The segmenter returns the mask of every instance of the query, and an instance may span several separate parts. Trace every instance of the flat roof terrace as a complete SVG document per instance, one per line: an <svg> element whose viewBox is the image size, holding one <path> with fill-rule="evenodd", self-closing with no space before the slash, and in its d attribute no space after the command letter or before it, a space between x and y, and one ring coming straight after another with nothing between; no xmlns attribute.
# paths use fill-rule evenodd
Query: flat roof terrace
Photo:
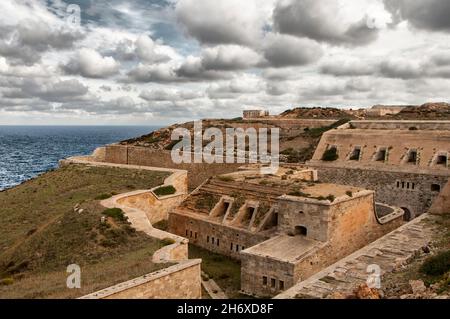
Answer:
<svg viewBox="0 0 450 319"><path fill-rule="evenodd" d="M266 258L269 258L285 262L293 263L297 262L314 250L321 247L324 243L302 236L296 236L280 235L275 237L242 251L243 254L254 255Z"/></svg>

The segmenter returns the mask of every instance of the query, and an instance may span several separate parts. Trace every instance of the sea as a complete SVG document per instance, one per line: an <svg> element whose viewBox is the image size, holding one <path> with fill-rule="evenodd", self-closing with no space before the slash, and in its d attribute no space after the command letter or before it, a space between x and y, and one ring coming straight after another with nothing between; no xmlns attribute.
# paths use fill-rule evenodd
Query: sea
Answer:
<svg viewBox="0 0 450 319"><path fill-rule="evenodd" d="M0 191L16 186L45 172L58 167L59 160L76 155L89 155L98 147L104 145L147 134L161 127L159 126L0 126Z"/></svg>

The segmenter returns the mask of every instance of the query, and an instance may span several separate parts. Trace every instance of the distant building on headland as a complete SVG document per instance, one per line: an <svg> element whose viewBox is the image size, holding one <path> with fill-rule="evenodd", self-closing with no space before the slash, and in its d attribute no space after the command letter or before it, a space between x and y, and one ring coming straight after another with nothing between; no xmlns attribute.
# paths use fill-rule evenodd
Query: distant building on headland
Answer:
<svg viewBox="0 0 450 319"><path fill-rule="evenodd" d="M243 113L243 117L244 119L255 118L260 118L269 116L269 111L263 110L244 110Z"/></svg>

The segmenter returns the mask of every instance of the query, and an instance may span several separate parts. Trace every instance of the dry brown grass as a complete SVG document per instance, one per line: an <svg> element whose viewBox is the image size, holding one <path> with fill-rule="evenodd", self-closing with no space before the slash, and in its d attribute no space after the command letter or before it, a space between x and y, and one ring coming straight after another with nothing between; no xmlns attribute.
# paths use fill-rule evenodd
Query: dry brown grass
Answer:
<svg viewBox="0 0 450 319"><path fill-rule="evenodd" d="M136 189L148 189L162 183L168 173L125 169L72 165L42 175L17 187L0 193L0 273L0 281L5 278L8 285L0 285L0 298L58 298L75 297L154 271L162 266L151 264L151 255L162 246L159 241L150 238L143 233L135 232L126 220L115 220L108 218L106 223L100 222L104 209L95 198L102 194L121 193ZM65 285L67 276L66 267L74 263L82 267L82 290L68 290ZM75 212L73 208L77 203L85 211L81 213Z"/></svg>

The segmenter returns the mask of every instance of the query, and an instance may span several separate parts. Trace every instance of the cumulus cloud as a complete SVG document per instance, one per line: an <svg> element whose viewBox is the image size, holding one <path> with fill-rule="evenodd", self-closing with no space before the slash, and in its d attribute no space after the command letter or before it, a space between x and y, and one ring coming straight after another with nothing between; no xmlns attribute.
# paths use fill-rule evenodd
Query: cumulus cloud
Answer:
<svg viewBox="0 0 450 319"><path fill-rule="evenodd" d="M386 61L380 63L380 71L381 75L389 78L412 79L418 78L424 75L424 66L420 62L403 59L390 59Z"/></svg>
<svg viewBox="0 0 450 319"><path fill-rule="evenodd" d="M257 43L262 36L267 17L270 13L271 4L273 1L248 0L244 1L238 0L217 1L203 0L179 0L176 5L176 12L177 18L188 34L203 43L212 44L234 44L249 45Z"/></svg>
<svg viewBox="0 0 450 319"><path fill-rule="evenodd" d="M382 5L373 1L369 5L362 1L363 5L347 1L335 0L326 0L322 1L308 0L280 0L274 10L273 17L275 29L282 33L303 37L338 45L346 45L359 46L366 45L374 41L377 37L379 33L379 29L385 26L390 20L390 15L386 14Z"/></svg>
<svg viewBox="0 0 450 319"><path fill-rule="evenodd" d="M92 49L87 48L83 48L78 51L74 58L73 58L62 68L69 74L79 74L85 77L92 78L103 78L108 77L117 73L119 69L119 63L115 61L114 57L105 57L101 56L98 52Z"/></svg>
<svg viewBox="0 0 450 319"><path fill-rule="evenodd" d="M135 44L136 48L136 53L140 60L148 63L152 63L167 62L171 58L159 51L160 51L158 47L150 37L143 35L137 39Z"/></svg>
<svg viewBox="0 0 450 319"><path fill-rule="evenodd" d="M357 59L351 59L339 60L340 59L326 62L321 65L320 70L323 74L338 76L355 76L372 75L376 73L376 67L370 62Z"/></svg>
<svg viewBox="0 0 450 319"><path fill-rule="evenodd" d="M89 91L88 87L76 79L72 79L68 80L60 80L46 81L30 80L26 80L22 83L21 88L26 95L30 97L38 97L46 101L53 102L64 102L78 99L85 96Z"/></svg>
<svg viewBox="0 0 450 319"><path fill-rule="evenodd" d="M127 2L123 0L82 3L82 25L68 27L65 21L67 3L60 1L1 0L0 5L0 106L2 110L1 124L7 123L11 116L29 119L28 112L50 119L57 113L62 125L71 116L78 115L81 123L83 114L91 114L88 121L95 121L96 117L114 119L115 123L130 123L130 117L141 122L147 118L158 124L195 118L239 116L244 107L265 107L276 113L294 105L331 105L362 106L380 103L420 103L427 99L448 99L450 82L450 59L448 15L448 1L438 0L423 1L409 0L264 0L183 0Z"/></svg>
<svg viewBox="0 0 450 319"><path fill-rule="evenodd" d="M316 42L309 39L301 39L288 35L272 34L267 36L266 43L264 50L264 55L271 65L275 67L279 67L303 65L317 61L322 56L323 52L320 46Z"/></svg>
<svg viewBox="0 0 450 319"><path fill-rule="evenodd" d="M242 95L258 93L264 89L263 83L258 77L248 75L241 78L239 78L226 82L221 83L217 83L210 85L207 91L208 96L213 99L228 99L235 98Z"/></svg>
<svg viewBox="0 0 450 319"><path fill-rule="evenodd" d="M222 70L206 69L204 65L202 57L188 56L181 66L176 69L176 75L183 79L188 79L200 81L203 80L217 80L230 78L233 76L227 71Z"/></svg>
<svg viewBox="0 0 450 319"><path fill-rule="evenodd" d="M205 49L202 54L201 60L202 67L207 70L236 70L245 69L257 66L261 61L261 56L249 48L236 45L220 45L220 46Z"/></svg>
<svg viewBox="0 0 450 319"><path fill-rule="evenodd" d="M140 95L141 98L147 101L180 101L191 100L200 98L204 97L203 92L196 91L190 90L186 90L168 89L160 88L158 89L148 90L144 90Z"/></svg>
<svg viewBox="0 0 450 319"><path fill-rule="evenodd" d="M153 65L139 64L136 68L132 69L128 74L129 80L137 82L170 82L177 81L176 75L172 66L168 64L161 64Z"/></svg>
<svg viewBox="0 0 450 319"><path fill-rule="evenodd" d="M2 17L0 20L0 55L8 58L10 64L21 64L32 65L40 61L44 53L51 50L71 49L76 42L84 37L84 33L82 29L68 25L47 11L47 8L39 1L15 1L5 0L0 2L0 10Z"/></svg>
<svg viewBox="0 0 450 319"><path fill-rule="evenodd" d="M447 0L429 0L425 1L417 0L384 0L386 6L394 15L398 21L407 20L413 26L417 28L434 31L439 31L450 32L450 2Z"/></svg>

